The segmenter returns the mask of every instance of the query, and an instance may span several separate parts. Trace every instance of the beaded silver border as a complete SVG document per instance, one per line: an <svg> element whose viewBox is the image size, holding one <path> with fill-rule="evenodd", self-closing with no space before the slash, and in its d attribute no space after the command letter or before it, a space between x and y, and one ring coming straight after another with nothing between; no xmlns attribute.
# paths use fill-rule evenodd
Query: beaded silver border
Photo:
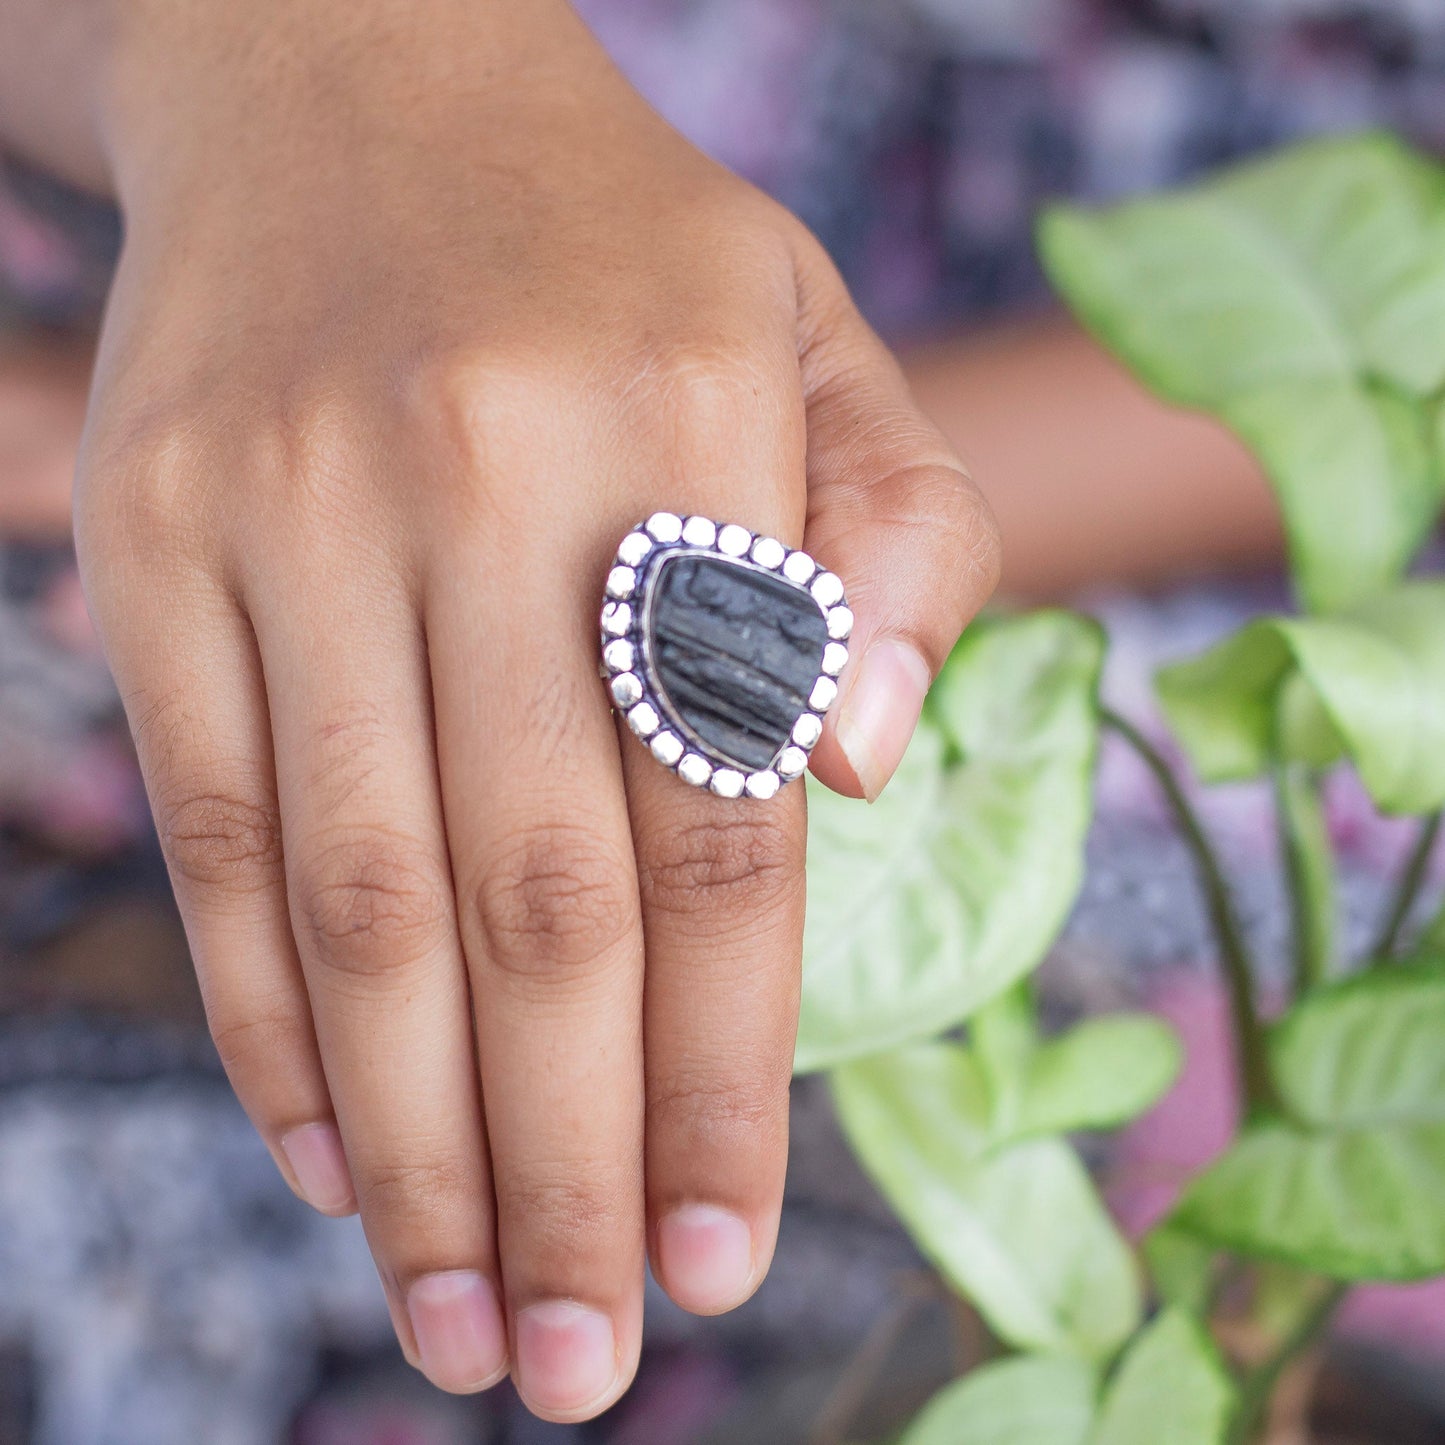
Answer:
<svg viewBox="0 0 1445 1445"><path fill-rule="evenodd" d="M658 512L631 530L620 543L606 583L601 619L602 671L614 709L624 715L631 730L660 763L692 786L709 788L716 796L767 799L807 769L809 755L821 736L824 717L838 695L837 678L846 665L853 622L841 578L823 568L805 552L733 523L723 524L704 517ZM748 569L770 573L813 599L824 617L828 634L820 670L808 696L808 707L795 722L790 737L764 769L751 770L700 739L670 705L654 677L649 647L653 585L663 559L688 553L710 555Z"/></svg>

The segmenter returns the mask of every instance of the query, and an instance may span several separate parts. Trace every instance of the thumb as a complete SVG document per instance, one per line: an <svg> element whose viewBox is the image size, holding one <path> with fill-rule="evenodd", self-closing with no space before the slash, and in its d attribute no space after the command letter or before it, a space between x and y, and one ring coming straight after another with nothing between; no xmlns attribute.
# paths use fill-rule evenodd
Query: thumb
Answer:
<svg viewBox="0 0 1445 1445"><path fill-rule="evenodd" d="M848 796L876 799L900 762L918 719L927 690L966 624L984 604L999 581L1000 551L996 524L986 501L940 432L917 409L897 361L857 313L828 258L813 243L799 265L800 356L807 413L808 518L804 546L844 580L855 619L839 696L812 757L812 770L824 784Z"/></svg>

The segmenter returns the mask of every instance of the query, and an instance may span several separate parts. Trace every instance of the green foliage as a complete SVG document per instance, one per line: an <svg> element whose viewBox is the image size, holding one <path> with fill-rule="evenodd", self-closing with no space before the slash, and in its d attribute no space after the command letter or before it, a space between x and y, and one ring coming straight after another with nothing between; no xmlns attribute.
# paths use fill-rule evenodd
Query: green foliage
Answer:
<svg viewBox="0 0 1445 1445"><path fill-rule="evenodd" d="M960 1021L1034 967L1059 930L1081 882L1083 843L1091 812L1092 770L1096 741L1095 698L1103 641L1097 626L1070 613L1046 612L971 627L945 668L904 762L880 800L871 806L815 790L810 792L810 894L796 1068L804 1072L936 1034Z"/></svg>
<svg viewBox="0 0 1445 1445"><path fill-rule="evenodd" d="M944 671L904 767L874 809L816 796L799 1068L830 1067L839 1118L853 1149L927 1257L1015 1354L945 1388L905 1433L901 1445L1214 1445L1257 1438L1273 1386L1355 1280L1412 1279L1445 1272L1445 939L1443 903L1415 944L1433 959L1402 966L1384 958L1339 983L1335 859L1318 792L1323 770L1349 762L1381 811L1430 815L1445 806L1445 580L1401 580L1445 498L1445 170L1385 137L1369 136L1302 146L1182 191L1094 213L1057 206L1040 227L1047 269L1087 325L1162 396L1223 418L1261 459L1282 504L1304 617L1265 618L1158 678L1160 701L1202 781L1273 777L1295 941L1294 1000L1267 1034L1259 1018L1250 943L1238 927L1226 870L1167 761L1125 717L1102 716L1148 760L1189 842L1219 939L1249 1115L1237 1139L1142 1245L1161 1313L1145 1324L1139 1269L1066 1135L1125 1123L1155 1102L1179 1070L1179 1043L1159 1020L1126 1013L1043 1037L1028 979L1078 891L1097 729L1101 637L1091 624L1057 611L973 627ZM1248 1264L1251 1337L1266 1347L1234 1386L1207 1328ZM1393 956L1401 919L1414 916L1435 829L1428 826L1402 874L1376 950ZM918 1042L967 1023L967 1043Z"/></svg>
<svg viewBox="0 0 1445 1445"><path fill-rule="evenodd" d="M1234 1388L1208 1335L1185 1314L1167 1310L1137 1336L1102 1393L1097 1371L1077 1360L1039 1355L1014 1357L987 1367L943 1390L933 1399L902 1438L899 1445L1159 1445L1222 1445L1235 1403Z"/></svg>
<svg viewBox="0 0 1445 1445"><path fill-rule="evenodd" d="M1214 1287L1218 1252L1213 1245L1186 1231L1176 1228L1166 1222L1155 1227L1143 1240L1142 1251L1156 1290L1164 1303L1200 1317L1207 1313Z"/></svg>
<svg viewBox="0 0 1445 1445"><path fill-rule="evenodd" d="M990 1070L984 1061L992 1105L991 1132L996 1141L1117 1127L1139 1116L1161 1098L1178 1075L1183 1056L1176 1034L1167 1024L1152 1015L1123 1013L1084 1021L1055 1039L1035 1043L1024 1057L1009 1060L1007 1068Z"/></svg>
<svg viewBox="0 0 1445 1445"><path fill-rule="evenodd" d="M987 1366L940 1391L907 1430L898 1445L1087 1445L1096 1409L1098 1381L1094 1368L1076 1358L1022 1355Z"/></svg>
<svg viewBox="0 0 1445 1445"><path fill-rule="evenodd" d="M1182 1311L1166 1310L1131 1344L1105 1394L1089 1445L1156 1445L1163 1439L1171 1445L1222 1445L1235 1404L1234 1387L1209 1336L1197 1321Z"/></svg>
<svg viewBox="0 0 1445 1445"><path fill-rule="evenodd" d="M1359 603L1402 574L1438 512L1445 482L1441 459L1441 387L1445 380L1445 178L1438 167L1383 135L1305 145L1230 171L1203 185L1097 213L1056 206L1041 223L1040 246L1051 279L1085 324L1165 399L1213 413L1231 426L1265 465L1284 511L1299 592L1311 610L1329 611Z"/></svg>
<svg viewBox="0 0 1445 1445"><path fill-rule="evenodd" d="M998 1144L991 1139L987 1085L975 1059L964 1047L934 1043L916 1045L839 1069L832 1075L838 1113L851 1146L924 1252L950 1282L972 1300L1000 1338L1021 1348L1067 1353L1094 1360L1106 1359L1135 1329L1140 1315L1139 1283L1134 1259L1101 1205L1087 1172L1064 1141L1044 1138Z"/></svg>
<svg viewBox="0 0 1445 1445"><path fill-rule="evenodd" d="M1293 1010L1271 1035L1271 1057L1286 1116L1249 1125L1233 1147L1187 1191L1172 1226L1239 1254L1278 1260L1344 1280L1411 1280L1445 1272L1445 1019L1445 965L1430 963L1365 974L1318 991Z"/></svg>
<svg viewBox="0 0 1445 1445"><path fill-rule="evenodd" d="M1163 670L1158 680L1160 698L1171 723L1202 780L1220 782L1263 774L1279 751L1288 760L1321 765L1342 756L1353 762L1376 804L1387 812L1425 813L1445 804L1445 593L1445 581L1404 582L1343 615L1327 619L1266 618L1252 624L1198 658Z"/></svg>

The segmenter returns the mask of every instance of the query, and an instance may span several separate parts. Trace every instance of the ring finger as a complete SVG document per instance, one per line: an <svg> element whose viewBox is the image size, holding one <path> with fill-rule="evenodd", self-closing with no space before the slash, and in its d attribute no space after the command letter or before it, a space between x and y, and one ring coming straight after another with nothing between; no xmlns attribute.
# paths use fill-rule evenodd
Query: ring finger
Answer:
<svg viewBox="0 0 1445 1445"><path fill-rule="evenodd" d="M482 1389L506 1372L507 1350L498 1294L492 1198L472 1040L468 986L457 931L436 775L424 637L403 586L359 582L354 568L254 586L253 614L270 696L290 910L314 1015L319 1046L368 1237L402 1337L433 1382L454 1392Z"/></svg>

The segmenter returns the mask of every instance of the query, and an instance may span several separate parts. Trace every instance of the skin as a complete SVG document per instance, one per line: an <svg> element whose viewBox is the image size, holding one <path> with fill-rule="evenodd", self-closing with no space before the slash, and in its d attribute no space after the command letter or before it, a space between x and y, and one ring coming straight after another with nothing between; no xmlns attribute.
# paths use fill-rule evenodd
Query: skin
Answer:
<svg viewBox="0 0 1445 1445"><path fill-rule="evenodd" d="M553 1421L590 1418L624 1391L638 1360L644 1259L684 1307L711 1314L741 1303L766 1273L780 1213L803 910L804 794L792 786L768 804L728 802L685 788L617 730L596 673L596 615L607 564L621 533L659 507L735 520L807 548L846 580L857 619L851 664L814 767L825 785L875 797L903 751L928 680L995 583L1000 556L990 511L797 220L690 147L641 102L559 0L115 0L11 0L0 15L0 138L120 202L128 234L103 329L75 491L75 533L86 592L128 712L218 1048L239 1097L293 1189L329 1214L359 1209L406 1354L444 1389L478 1390L510 1371L530 1408Z"/></svg>
<svg viewBox="0 0 1445 1445"><path fill-rule="evenodd" d="M1056 599L1099 584L1176 585L1187 576L1276 565L1285 551L1278 505L1254 458L1238 439L1211 418L1163 404L1062 314L1043 314L913 350L904 359L918 403L961 450L986 488L998 521L1005 559L1001 590L1007 598Z"/></svg>

